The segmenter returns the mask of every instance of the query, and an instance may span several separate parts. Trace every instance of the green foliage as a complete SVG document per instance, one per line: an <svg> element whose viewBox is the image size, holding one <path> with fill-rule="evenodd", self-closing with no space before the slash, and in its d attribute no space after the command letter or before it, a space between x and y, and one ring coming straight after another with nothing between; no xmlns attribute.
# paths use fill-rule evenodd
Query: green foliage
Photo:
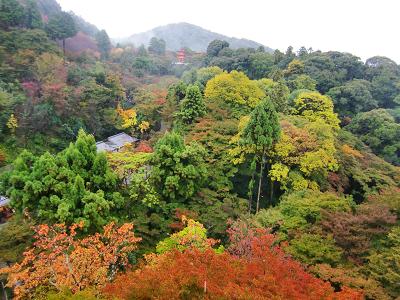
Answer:
<svg viewBox="0 0 400 300"><path fill-rule="evenodd" d="M67 289L65 290L57 293L55 292L51 292L46 295L46 299L49 300L95 300L104 299L98 295L97 296L97 292L90 290L91 289L87 290L80 291L74 294L69 290Z"/></svg>
<svg viewBox="0 0 400 300"><path fill-rule="evenodd" d="M77 32L77 29L74 21L71 15L65 12L60 12L50 18L45 28L47 33L49 37L55 40L63 40L64 46L64 53L65 51L65 39L75 36Z"/></svg>
<svg viewBox="0 0 400 300"><path fill-rule="evenodd" d="M357 78L362 78L364 66L360 58L347 53L343 53L332 51L323 53L318 51L307 55L303 58L304 64L304 73L314 79L317 83L317 90L322 93L326 93L333 87L338 86L347 81Z"/></svg>
<svg viewBox="0 0 400 300"><path fill-rule="evenodd" d="M340 248L335 245L335 241L331 235L326 237L316 234L304 233L299 237L291 241L288 251L294 257L299 260L309 265L324 263L334 266L337 266L341 262L342 258L342 252Z"/></svg>
<svg viewBox="0 0 400 300"><path fill-rule="evenodd" d="M106 224L112 219L114 213L123 203L123 199L117 191L117 177L111 172L104 153L97 153L94 137L86 134L81 130L75 143L71 143L69 147L55 156L47 153L37 157L25 151L15 160L12 170L3 175L1 190L11 198L13 207L20 212L27 210L36 218L42 221L72 224L84 220L86 228L97 229Z"/></svg>
<svg viewBox="0 0 400 300"><path fill-rule="evenodd" d="M396 98L400 93L400 70L397 64L393 61L386 57L376 56L375 57L369 58L366 62L367 69L366 72L366 77L371 81L372 89L372 94L374 98L378 101L379 107L386 108L392 108L396 106Z"/></svg>
<svg viewBox="0 0 400 300"><path fill-rule="evenodd" d="M168 92L167 99L172 102L176 104L180 102L184 99L186 95L186 91L188 86L182 81L180 81L177 83L172 85L168 88Z"/></svg>
<svg viewBox="0 0 400 300"><path fill-rule="evenodd" d="M368 258L369 262L366 268L369 275L381 282L383 286L385 286L393 297L398 297L400 294L400 289L398 284L400 281L400 227L395 227L388 235L387 245L384 249L375 252Z"/></svg>
<svg viewBox="0 0 400 300"><path fill-rule="evenodd" d="M0 28L7 29L10 27L19 26L17 25L22 25L24 16L24 10L22 6L18 1L14 0L2 0L0 3Z"/></svg>
<svg viewBox="0 0 400 300"><path fill-rule="evenodd" d="M210 42L207 48L207 55L210 57L214 57L218 56L218 55L221 50L225 48L229 48L229 43L225 41L219 40L215 40L211 42Z"/></svg>
<svg viewBox="0 0 400 300"><path fill-rule="evenodd" d="M256 106L250 115L249 120L241 135L242 141L238 142L243 144L245 148L254 148L254 158L250 168L252 175L252 179L249 184L249 210L251 210L253 189L256 167L256 162L260 165L257 199L256 212L258 212L260 205L260 200L262 188L262 183L264 174L264 170L266 162L266 155L268 151L272 149L273 145L278 141L280 134L280 127L274 105L267 99Z"/></svg>
<svg viewBox="0 0 400 300"><path fill-rule="evenodd" d="M21 215L17 214L11 218L8 222L0 226L0 263L14 264L18 262L23 259L23 254L28 247L32 245L33 241L33 235L34 233L32 229L33 224L31 221L24 219Z"/></svg>
<svg viewBox="0 0 400 300"><path fill-rule="evenodd" d="M43 24L42 17L38 8L37 4L35 0L28 0L25 9L24 24L27 28L34 29L41 29L43 28Z"/></svg>
<svg viewBox="0 0 400 300"><path fill-rule="evenodd" d="M257 152L261 152L261 155L264 155L266 150L270 149L273 145L278 139L280 135L280 127L275 109L272 103L268 100L264 100L258 105L255 108L250 115L249 121L243 132L242 136L244 144L253 145L255 146Z"/></svg>
<svg viewBox="0 0 400 300"><path fill-rule="evenodd" d="M266 95L271 101L274 105L276 111L279 112L286 112L288 108L288 104L289 90L288 88L283 81L274 82L273 80L264 78L258 81L260 88L264 91Z"/></svg>
<svg viewBox="0 0 400 300"><path fill-rule="evenodd" d="M206 108L203 101L203 97L198 86L194 85L189 85L185 93L185 97L181 103L181 110L179 114L180 117L184 123L189 124L195 122L198 118L203 116L206 112Z"/></svg>
<svg viewBox="0 0 400 300"><path fill-rule="evenodd" d="M7 130L7 123L13 113L14 109L18 103L22 101L22 96L17 94L18 95L14 95L7 92L0 87L0 135L5 131Z"/></svg>
<svg viewBox="0 0 400 300"><path fill-rule="evenodd" d="M148 50L151 54L152 53L160 55L164 55L166 50L166 43L163 39L159 39L155 37L152 37L150 41L150 46L149 44Z"/></svg>
<svg viewBox="0 0 400 300"><path fill-rule="evenodd" d="M399 153L400 147L400 124L396 123L393 117L384 109L377 109L367 112L358 114L346 128L356 135L374 151L378 155L384 158L384 159L397 165L400 165L400 157Z"/></svg>
<svg viewBox="0 0 400 300"><path fill-rule="evenodd" d="M228 228L227 220L235 220L245 215L248 210L248 205L246 200L227 190L222 190L215 191L209 188L203 188L193 199L189 205L189 209L197 214L198 216L197 220L202 223L205 227L209 229L209 235L214 238L220 239L224 241L227 239L226 232Z"/></svg>
<svg viewBox="0 0 400 300"><path fill-rule="evenodd" d="M377 107L378 103L372 96L370 91L372 89L370 81L356 79L351 81L350 81L341 86L335 87L329 90L328 94L333 100L336 112L341 116L345 116L352 117L358 113L368 111Z"/></svg>
<svg viewBox="0 0 400 300"><path fill-rule="evenodd" d="M287 239L287 236L294 230L305 230L322 219L322 210L349 212L354 204L350 198L346 197L339 197L332 193L327 192L323 193L319 191L304 190L302 191L294 192L283 196L279 204L275 207L260 211L256 216L256 221L260 223L263 227L270 227L275 228L283 239Z"/></svg>
<svg viewBox="0 0 400 300"><path fill-rule="evenodd" d="M251 55L250 66L249 70L247 72L249 77L253 79L258 79L267 77L267 76L272 70L274 62L273 56L269 53L263 52L257 52Z"/></svg>
<svg viewBox="0 0 400 300"><path fill-rule="evenodd" d="M167 202L187 202L202 186L206 179L207 173L207 169L204 162L205 152L204 148L194 143L186 145L183 139L179 134L174 132L165 134L156 144L154 154L151 160L152 170L151 177L157 190Z"/></svg>
<svg viewBox="0 0 400 300"><path fill-rule="evenodd" d="M338 149L337 153L339 168L337 172L337 176L333 176L329 181L338 191L347 193L353 196L354 200L358 203L365 201L369 195L381 193L382 191L394 189L399 186L400 173L398 169L394 166L373 154L358 137L346 130L341 129L338 134Z"/></svg>
<svg viewBox="0 0 400 300"><path fill-rule="evenodd" d="M211 67L206 67L198 69L192 69L191 71L187 71L182 75L182 79L184 82L194 84L194 83L198 84L201 89L204 89L208 81L215 77L216 76L223 73L222 69L216 66L209 66Z"/></svg>
<svg viewBox="0 0 400 300"><path fill-rule="evenodd" d="M308 75L302 74L301 75L293 76L295 77L288 81L288 86L292 91L299 90L308 90L312 91L316 90L316 86L317 82Z"/></svg>
<svg viewBox="0 0 400 300"><path fill-rule="evenodd" d="M105 30L102 30L98 32L95 37L96 39L97 45L101 53L101 57L104 59L108 59L112 46L111 42L107 33Z"/></svg>

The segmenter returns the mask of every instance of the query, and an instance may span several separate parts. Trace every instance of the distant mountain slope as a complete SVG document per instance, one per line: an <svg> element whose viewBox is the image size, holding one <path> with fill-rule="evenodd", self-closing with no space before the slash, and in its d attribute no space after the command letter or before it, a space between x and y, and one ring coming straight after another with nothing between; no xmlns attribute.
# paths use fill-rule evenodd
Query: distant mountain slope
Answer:
<svg viewBox="0 0 400 300"><path fill-rule="evenodd" d="M146 32L135 34L125 39L118 40L118 42L127 43L132 43L137 46L143 44L147 46L151 38L155 37L164 39L168 50L176 51L184 47L187 47L195 51L203 52L206 51L208 44L215 39L220 39L229 42L231 48L256 48L263 45L262 44L246 39L240 39L232 37L228 37L202 28L198 26L187 23L177 23L158 27ZM267 51L272 51L272 49L265 47Z"/></svg>

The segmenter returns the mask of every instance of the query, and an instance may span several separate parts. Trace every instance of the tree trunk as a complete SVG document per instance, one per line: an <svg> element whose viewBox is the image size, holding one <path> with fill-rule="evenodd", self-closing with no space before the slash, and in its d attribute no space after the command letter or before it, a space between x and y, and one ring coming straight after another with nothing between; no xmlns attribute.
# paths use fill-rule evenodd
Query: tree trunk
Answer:
<svg viewBox="0 0 400 300"><path fill-rule="evenodd" d="M252 162L250 168L252 172L252 176L251 181L250 181L248 186L249 190L248 192L249 200L249 212L251 215L252 207L253 197L254 193L254 189L255 175L257 171L256 169L257 167L256 159L255 156Z"/></svg>
<svg viewBox="0 0 400 300"><path fill-rule="evenodd" d="M3 294L3 300L8 300L8 296L4 285L3 281L1 281L1 286Z"/></svg>
<svg viewBox="0 0 400 300"><path fill-rule="evenodd" d="M66 54L65 46L66 42L64 38L63 41L63 61L65 66L65 52Z"/></svg>
<svg viewBox="0 0 400 300"><path fill-rule="evenodd" d="M259 179L258 190L257 199L257 203L256 212L260 211L259 210L260 199L261 193L262 180L264 168L265 162L265 151L263 151L261 163L260 170Z"/></svg>
<svg viewBox="0 0 400 300"><path fill-rule="evenodd" d="M253 172L251 182L250 180L249 187L249 201L248 205L249 209L249 213L251 214L252 205L253 195L253 186L254 182L255 172Z"/></svg>
<svg viewBox="0 0 400 300"><path fill-rule="evenodd" d="M274 181L270 180L270 186L271 184L270 193L270 203L272 206L273 202L274 188Z"/></svg>

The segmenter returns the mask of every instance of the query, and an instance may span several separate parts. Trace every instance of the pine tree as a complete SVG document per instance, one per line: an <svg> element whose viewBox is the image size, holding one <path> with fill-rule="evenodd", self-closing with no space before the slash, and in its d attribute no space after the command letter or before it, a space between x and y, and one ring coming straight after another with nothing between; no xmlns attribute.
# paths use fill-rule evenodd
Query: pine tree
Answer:
<svg viewBox="0 0 400 300"><path fill-rule="evenodd" d="M96 35L96 41L99 49L101 53L101 58L104 59L108 59L112 46L111 42L107 33L105 30L100 30Z"/></svg>
<svg viewBox="0 0 400 300"><path fill-rule="evenodd" d="M260 170L257 196L257 203L256 210L258 213L262 184L263 174L266 162L266 157L267 151L271 149L275 142L279 139L280 133L280 127L277 114L272 103L268 100L264 100L258 105L254 109L250 116L250 120L243 133L243 144L255 146L255 159L258 161ZM252 168L254 173L256 168Z"/></svg>
<svg viewBox="0 0 400 300"><path fill-rule="evenodd" d="M32 29L36 29L36 28L40 29L43 27L43 23L41 15L36 2L33 0L28 0L27 3L25 10L25 22L24 22L26 27Z"/></svg>
<svg viewBox="0 0 400 300"><path fill-rule="evenodd" d="M10 27L18 26L22 25L23 21L24 14L24 10L22 6L18 1L14 0L1 0L0 3L0 28L7 29Z"/></svg>
<svg viewBox="0 0 400 300"><path fill-rule="evenodd" d="M46 27L46 32L48 33L49 37L55 40L63 40L63 47L64 59L65 57L65 41L67 38L75 36L77 32L76 24L71 15L65 12L61 12L50 19Z"/></svg>
<svg viewBox="0 0 400 300"><path fill-rule="evenodd" d="M164 200L170 203L174 203L185 202L191 198L196 193L197 193L204 183L207 177L207 168L204 159L206 153L204 148L194 143L186 145L182 136L174 132L166 133L158 142L155 147L155 151L151 160L152 170L150 179L153 183L158 193L163 196Z"/></svg>
<svg viewBox="0 0 400 300"><path fill-rule="evenodd" d="M181 118L184 123L189 124L193 123L197 118L205 115L206 109L200 89L197 85L190 85L186 91L186 95L184 99L181 104L181 110L180 114Z"/></svg>

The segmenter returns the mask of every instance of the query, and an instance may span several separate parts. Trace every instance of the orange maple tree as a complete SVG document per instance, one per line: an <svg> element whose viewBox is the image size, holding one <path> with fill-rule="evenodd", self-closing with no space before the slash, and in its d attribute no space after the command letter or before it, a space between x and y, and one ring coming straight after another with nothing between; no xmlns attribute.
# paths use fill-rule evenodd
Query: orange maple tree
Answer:
<svg viewBox="0 0 400 300"><path fill-rule="evenodd" d="M363 299L362 293L345 287L339 292L335 292L329 283L323 281L307 273L300 264L289 257L278 247L273 245L274 241L273 235L261 231L254 234L249 244L251 255L247 251L243 251L244 256L231 255L227 252L219 254L212 250L201 251L195 248L190 248L183 252L173 250L160 255L151 255L146 263L136 270L117 277L113 283L108 284L102 291L112 299L116 297L120 299L294 299L298 300L327 299Z"/></svg>
<svg viewBox="0 0 400 300"><path fill-rule="evenodd" d="M16 299L28 299L34 297L36 289L40 287L46 287L60 291L68 287L73 293L89 287L96 289L104 285L115 277L117 271L128 266L128 254L136 249L136 245L141 239L134 236L132 224L128 223L119 227L113 223L106 225L102 233L97 233L81 239L77 239L77 229L83 229L83 223L71 225L68 229L65 225L57 224L52 226L46 225L41 225L35 228L35 242L33 247L25 252L23 261L9 268L1 269L0 273L7 273L9 277L8 286L13 287Z"/></svg>

